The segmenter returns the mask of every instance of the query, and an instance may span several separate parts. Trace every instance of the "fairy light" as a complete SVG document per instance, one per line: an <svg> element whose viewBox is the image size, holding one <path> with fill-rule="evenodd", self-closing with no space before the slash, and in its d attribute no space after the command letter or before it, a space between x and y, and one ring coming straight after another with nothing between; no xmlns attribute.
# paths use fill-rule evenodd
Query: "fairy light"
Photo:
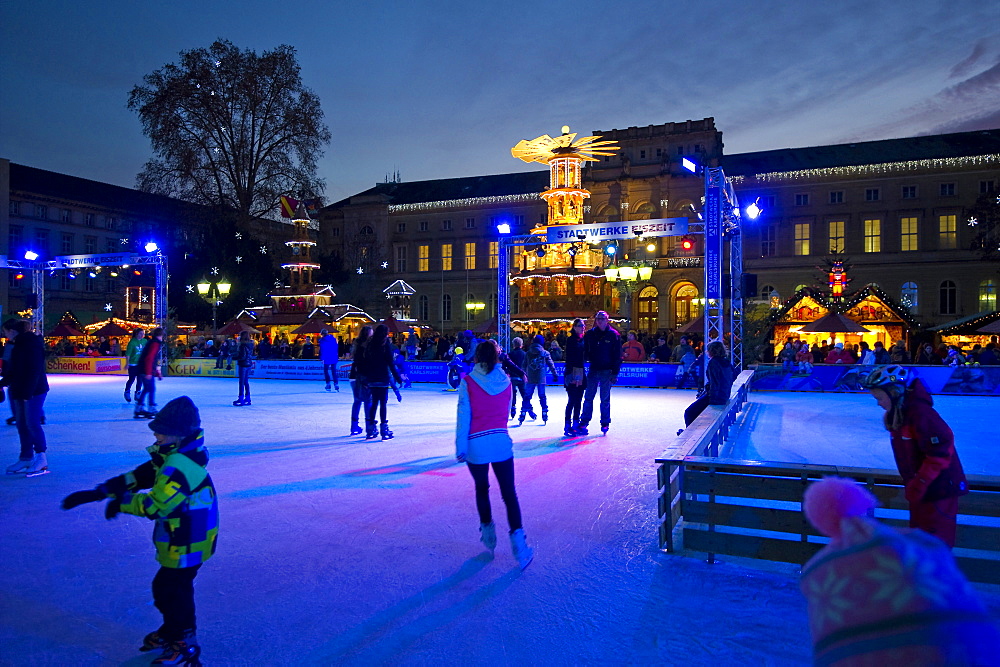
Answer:
<svg viewBox="0 0 1000 667"><path fill-rule="evenodd" d="M909 172L930 169L953 169L974 166L986 166L1000 163L1000 154L985 154L985 155L917 160L810 169L730 176L735 185L751 179L761 182L790 181L807 180L828 177L851 177L885 175L902 172Z"/></svg>
<svg viewBox="0 0 1000 667"><path fill-rule="evenodd" d="M482 197L403 204L389 205L389 213L399 212L422 211L446 208L456 208L492 204L531 202L537 201L541 196L536 193Z"/></svg>

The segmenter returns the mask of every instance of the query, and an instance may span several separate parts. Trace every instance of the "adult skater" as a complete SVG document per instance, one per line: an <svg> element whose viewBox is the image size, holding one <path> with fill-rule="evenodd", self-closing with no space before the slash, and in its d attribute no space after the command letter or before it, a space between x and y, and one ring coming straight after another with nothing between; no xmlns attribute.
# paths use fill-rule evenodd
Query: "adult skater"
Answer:
<svg viewBox="0 0 1000 667"><path fill-rule="evenodd" d="M703 394L699 397L686 409L684 414L685 426L689 426L704 410L709 405L726 405L729 400L734 379L732 366L727 354L726 346L721 341L712 341L706 348L706 352L709 358L706 374L708 383Z"/></svg>
<svg viewBox="0 0 1000 667"><path fill-rule="evenodd" d="M138 371L138 362L142 349L146 346L145 330L142 328L137 328L132 332L132 336L129 341L126 348L126 359L128 374L128 378L124 392L124 397L127 402L131 402L131 389L134 383L136 383L136 395L141 391L142 380Z"/></svg>
<svg viewBox="0 0 1000 667"><path fill-rule="evenodd" d="M548 408L546 392L546 371L550 370L554 378L558 375L550 354L544 347L544 336L536 335L526 353L525 370L527 375L519 420L519 424L523 424L526 415L530 412L534 414L531 408L531 401L537 387L543 423L547 423L548 413Z"/></svg>
<svg viewBox="0 0 1000 667"><path fill-rule="evenodd" d="M43 407L49 388L46 376L44 344L42 337L29 330L27 321L10 319L2 324L2 334L13 348L1 382L8 390L13 409L20 442L20 455L18 461L6 468L7 474L25 474L29 477L45 474L48 470L46 439L42 427Z"/></svg>
<svg viewBox="0 0 1000 667"><path fill-rule="evenodd" d="M372 336L373 330L371 326L362 326L352 346L351 353L352 361L348 376L352 390L353 398L351 413L351 419L352 423L350 435L357 435L364 432L359 425L359 413L363 407L366 417L370 400L370 396L366 386L360 374L361 357L365 347Z"/></svg>
<svg viewBox="0 0 1000 667"><path fill-rule="evenodd" d="M137 392L133 418L150 418L157 414L155 399L155 385L154 376L162 381L162 375L160 365L160 357L163 341L162 342L163 330L160 326L151 331L150 339L141 351L138 363L138 370L141 383L140 388ZM145 406L148 401L148 408Z"/></svg>
<svg viewBox="0 0 1000 667"><path fill-rule="evenodd" d="M108 499L105 516L109 521L122 512L150 519L155 522L153 538L160 567L152 582L153 601L164 619L160 628L146 635L139 651L163 650L151 664L174 665L199 665L200 648L196 635L194 580L201 566L215 553L219 522L217 493L206 467L208 460L198 409L186 395L169 401L149 425L155 436L155 444L148 448L152 460L125 474L109 479L92 490L73 492L62 501L62 508L68 510L83 504ZM150 493L139 493L140 489L151 489Z"/></svg>
<svg viewBox="0 0 1000 667"><path fill-rule="evenodd" d="M370 395L366 416L366 439L373 439L381 435L381 440L390 440L394 435L389 429L387 419L387 408L388 394L392 378L398 384L402 384L402 379L397 370L393 359L394 355L388 339L388 327L384 324L378 324L362 352L359 373ZM377 432L376 430L376 408L382 421Z"/></svg>
<svg viewBox="0 0 1000 667"><path fill-rule="evenodd" d="M331 392L331 379L336 392L339 392L339 380L337 376L337 367L339 356L339 344L337 338L331 334L325 328L320 330L319 350L319 354L323 367L325 383L325 391Z"/></svg>
<svg viewBox="0 0 1000 667"><path fill-rule="evenodd" d="M239 398L233 402L233 406L251 406L251 401L249 379L250 374L255 365L254 356L254 345L251 339L248 331L242 331L239 336L239 340L236 346L235 356L237 362L237 366L239 389Z"/></svg>
<svg viewBox="0 0 1000 667"><path fill-rule="evenodd" d="M921 529L939 538L950 547L955 545L958 497L969 493L967 481L954 444L953 432L933 407L933 400L924 383L918 378L910 379L907 369L897 365L890 365L883 368L877 368L865 378L864 383L885 413L883 421L891 437L891 444L897 467L905 485L905 496L910 508L910 527Z"/></svg>
<svg viewBox="0 0 1000 667"><path fill-rule="evenodd" d="M600 390L600 409L601 431L606 434L610 425L610 398L611 386L616 382L621 363L621 345L620 334L610 325L607 312L601 310L594 315L595 326L584 334L584 360L590 363L579 427L575 429L578 435L587 435L589 423L593 415L593 404L596 393Z"/></svg>
<svg viewBox="0 0 1000 667"><path fill-rule="evenodd" d="M582 401L586 386L586 378L584 362L584 346L583 339L585 331L585 324L582 319L578 318L573 321L570 334L566 340L565 347L564 384L567 395L567 402L565 413L564 436L573 437L578 434Z"/></svg>
<svg viewBox="0 0 1000 667"><path fill-rule="evenodd" d="M523 340L519 337L515 337L511 342L511 349L508 357L510 361L520 369L524 369L526 361L526 353L523 347ZM517 398L520 394L523 406L525 402L524 392L525 382L525 375L518 379L511 375L513 389L510 410L510 419L517 417ZM532 411L529 403L528 412L531 420L536 419L536 414Z"/></svg>
<svg viewBox="0 0 1000 667"><path fill-rule="evenodd" d="M510 403L511 385L509 378L499 365L498 347L491 341L483 341L475 350L475 364L471 372L462 379L459 386L456 437L456 460L466 463L474 480L476 505L480 521L480 540L492 552L496 546L496 530L489 497L489 469L491 464L506 508L512 551L522 570L532 561L533 550L527 546L515 486L512 441L507 430L507 409Z"/></svg>

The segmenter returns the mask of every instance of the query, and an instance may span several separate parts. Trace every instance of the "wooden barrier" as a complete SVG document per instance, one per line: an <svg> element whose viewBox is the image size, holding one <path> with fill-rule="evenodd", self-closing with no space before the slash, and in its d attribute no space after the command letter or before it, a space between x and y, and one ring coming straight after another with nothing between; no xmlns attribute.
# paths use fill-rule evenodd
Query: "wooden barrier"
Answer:
<svg viewBox="0 0 1000 667"><path fill-rule="evenodd" d="M811 481L831 475L853 479L867 487L878 499L880 507L875 510L875 517L889 525L904 528L909 522L899 516L908 510L900 477L894 470L734 460L706 456L666 454L658 459L660 547L675 552L674 529L682 521L683 547L689 550L705 552L711 561L718 554L804 564L828 542L808 522L800 508L804 490ZM1000 477L972 475L968 477L970 493L960 498L955 561L971 581L1000 584L1000 497ZM698 435L696 444L712 440L710 433Z"/></svg>

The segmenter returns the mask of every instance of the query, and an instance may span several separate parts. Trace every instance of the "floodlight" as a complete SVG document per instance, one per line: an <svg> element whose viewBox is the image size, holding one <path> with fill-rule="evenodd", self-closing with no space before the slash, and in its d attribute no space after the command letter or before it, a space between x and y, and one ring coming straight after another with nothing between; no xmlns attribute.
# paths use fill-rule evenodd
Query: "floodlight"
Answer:
<svg viewBox="0 0 1000 667"><path fill-rule="evenodd" d="M746 212L748 217L752 220L757 219L763 210L758 206L756 199L755 201L746 207Z"/></svg>
<svg viewBox="0 0 1000 667"><path fill-rule="evenodd" d="M150 253L155 252L159 249L157 244L152 241L146 243L144 247L145 251Z"/></svg>
<svg viewBox="0 0 1000 667"><path fill-rule="evenodd" d="M504 235L511 233L511 227L509 223L499 223L496 228L498 233Z"/></svg>
<svg viewBox="0 0 1000 667"><path fill-rule="evenodd" d="M605 250L605 254L610 256L614 256L617 252L617 246L613 243L606 246Z"/></svg>
<svg viewBox="0 0 1000 667"><path fill-rule="evenodd" d="M682 167L692 173L697 173L698 169L697 164L688 158L682 156L681 163Z"/></svg>
<svg viewBox="0 0 1000 667"><path fill-rule="evenodd" d="M31 250L27 250L24 254L24 259L30 261L34 261L38 259L39 255L35 252Z"/></svg>
<svg viewBox="0 0 1000 667"><path fill-rule="evenodd" d="M646 250L648 252L655 252L656 250L656 244L652 242L648 244L647 243Z"/></svg>

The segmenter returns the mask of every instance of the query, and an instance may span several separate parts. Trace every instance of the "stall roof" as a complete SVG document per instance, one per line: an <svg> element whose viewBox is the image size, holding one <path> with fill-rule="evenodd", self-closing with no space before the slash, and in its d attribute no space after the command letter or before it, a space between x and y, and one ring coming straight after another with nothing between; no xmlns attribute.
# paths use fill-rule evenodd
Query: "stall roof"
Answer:
<svg viewBox="0 0 1000 667"><path fill-rule="evenodd" d="M951 321L928 329L930 331L938 332L942 335L973 334L977 333L977 330L985 326L994 322L1000 321L1000 311L983 311L978 313Z"/></svg>

